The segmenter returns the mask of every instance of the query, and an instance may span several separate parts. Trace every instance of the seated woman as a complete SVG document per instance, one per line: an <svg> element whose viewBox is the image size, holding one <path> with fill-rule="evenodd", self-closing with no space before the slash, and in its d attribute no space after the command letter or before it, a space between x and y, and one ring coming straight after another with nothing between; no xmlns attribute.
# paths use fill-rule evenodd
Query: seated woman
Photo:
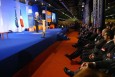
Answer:
<svg viewBox="0 0 115 77"><path fill-rule="evenodd" d="M80 70L78 73L73 76L74 77L110 77L110 76L103 72L99 71L95 69L87 68L83 68L85 69Z"/></svg>

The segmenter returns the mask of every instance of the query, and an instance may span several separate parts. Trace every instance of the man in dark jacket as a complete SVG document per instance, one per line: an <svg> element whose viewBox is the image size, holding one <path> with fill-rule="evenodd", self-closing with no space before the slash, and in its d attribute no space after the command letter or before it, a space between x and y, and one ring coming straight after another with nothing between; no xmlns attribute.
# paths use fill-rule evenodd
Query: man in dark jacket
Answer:
<svg viewBox="0 0 115 77"><path fill-rule="evenodd" d="M107 41L105 45L103 45L103 47L101 49L94 52L90 55L89 56L89 60L90 58L89 62L90 60L94 61L103 60L103 58L108 52L109 51L110 51L111 46L114 46L114 40L113 42L114 33L110 30L106 32L104 36L104 39ZM87 60L86 59L86 61L87 61Z"/></svg>
<svg viewBox="0 0 115 77"><path fill-rule="evenodd" d="M76 50L76 51L69 55L67 54L65 56L71 60L76 58L84 53L82 51L91 51L91 50L89 50L89 47L88 50L87 50L87 47L78 48L78 50ZM95 50L102 47L107 42L103 39L103 35L107 30L105 29L102 31L102 36L100 36L97 38L95 42L95 48L93 48ZM98 39L100 37L100 39ZM95 49L95 48L97 48ZM99 35L100 35L100 34Z"/></svg>
<svg viewBox="0 0 115 77"><path fill-rule="evenodd" d="M114 38L112 42L112 40L107 40L109 41L105 44L106 46L103 46L101 50L103 52L100 52L105 54L103 55L102 56L102 60L98 61L88 62L83 62L80 68L81 69L79 69L75 72L72 71L65 67L64 70L64 71L67 75L74 76L74 74L75 74L85 67L87 67L99 69L107 69L108 73L112 75L113 73L114 75L115 67L115 34L114 34ZM108 38L112 39L113 37L111 36L109 36L113 33L110 32L110 35L109 34L109 32L104 36L108 35L109 37ZM107 50L106 48L107 47Z"/></svg>

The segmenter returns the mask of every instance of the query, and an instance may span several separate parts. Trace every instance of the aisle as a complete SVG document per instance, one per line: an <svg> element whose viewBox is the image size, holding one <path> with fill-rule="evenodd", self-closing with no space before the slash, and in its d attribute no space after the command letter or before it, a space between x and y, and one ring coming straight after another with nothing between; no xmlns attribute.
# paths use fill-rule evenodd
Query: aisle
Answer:
<svg viewBox="0 0 115 77"><path fill-rule="evenodd" d="M73 70L75 70L80 66L78 65L72 65L70 60L68 60L65 56L66 53L71 53L77 49L75 48L74 47L73 49L72 44L76 43L74 42L77 41L76 35L77 37L78 33L76 32L70 32L72 33L68 34L69 38L70 38L70 40L60 41L56 42L55 44L51 46L46 50L44 51L52 51L54 52L50 54L48 58L44 61L40 67L36 70L32 76L33 77L68 77L64 72L63 70L65 66Z"/></svg>

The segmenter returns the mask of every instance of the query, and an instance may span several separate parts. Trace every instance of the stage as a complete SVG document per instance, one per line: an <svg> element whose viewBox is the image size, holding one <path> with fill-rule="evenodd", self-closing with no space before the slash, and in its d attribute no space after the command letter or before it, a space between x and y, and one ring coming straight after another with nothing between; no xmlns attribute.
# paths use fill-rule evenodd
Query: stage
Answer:
<svg viewBox="0 0 115 77"><path fill-rule="evenodd" d="M0 77L10 77L21 68L25 65L31 61L37 56L45 50L48 46L52 45L56 40L57 42L57 34L61 32L64 33L65 33L67 29L66 28L62 30L61 28L58 28L54 29L48 29L46 30L46 34L45 38L40 38L42 37L42 33L41 29L38 33L34 32L30 32L26 31L22 32L8 33L8 38L2 39L0 39L0 68L1 74L0 72Z"/></svg>

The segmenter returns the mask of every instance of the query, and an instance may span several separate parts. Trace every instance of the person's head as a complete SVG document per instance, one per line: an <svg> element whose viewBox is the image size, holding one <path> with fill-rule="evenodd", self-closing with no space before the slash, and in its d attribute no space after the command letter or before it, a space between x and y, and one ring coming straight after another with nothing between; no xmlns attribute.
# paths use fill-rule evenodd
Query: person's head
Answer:
<svg viewBox="0 0 115 77"><path fill-rule="evenodd" d="M89 29L88 28L88 25L86 24L85 23L85 28Z"/></svg>
<svg viewBox="0 0 115 77"><path fill-rule="evenodd" d="M115 31L115 26L112 26L111 29L113 31Z"/></svg>
<svg viewBox="0 0 115 77"><path fill-rule="evenodd" d="M104 35L104 39L107 41L112 40L114 36L114 35L113 31L109 30L105 32Z"/></svg>
<svg viewBox="0 0 115 77"><path fill-rule="evenodd" d="M107 30L108 29L110 29L112 28L108 25L106 25Z"/></svg>
<svg viewBox="0 0 115 77"><path fill-rule="evenodd" d="M39 13L37 12L35 12L35 17L38 17L39 15Z"/></svg>
<svg viewBox="0 0 115 77"><path fill-rule="evenodd" d="M97 28L96 33L99 34L102 32L101 28Z"/></svg>
<svg viewBox="0 0 115 77"><path fill-rule="evenodd" d="M106 31L107 33L108 29L106 28L102 30L102 36L106 35L105 34Z"/></svg>
<svg viewBox="0 0 115 77"><path fill-rule="evenodd" d="M88 30L91 32L93 32L94 28L93 30L93 27L89 27Z"/></svg>
<svg viewBox="0 0 115 77"><path fill-rule="evenodd" d="M115 31L114 33L114 38L113 39L115 45Z"/></svg>

